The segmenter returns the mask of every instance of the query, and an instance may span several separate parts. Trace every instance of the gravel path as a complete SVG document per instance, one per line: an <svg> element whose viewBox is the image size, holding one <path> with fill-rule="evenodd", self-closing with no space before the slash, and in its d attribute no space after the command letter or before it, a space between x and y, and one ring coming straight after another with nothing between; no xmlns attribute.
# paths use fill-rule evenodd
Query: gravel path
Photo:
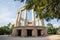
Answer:
<svg viewBox="0 0 60 40"><path fill-rule="evenodd" d="M54 35L43 37L13 37L6 35L0 35L0 40L60 40L60 35Z"/></svg>

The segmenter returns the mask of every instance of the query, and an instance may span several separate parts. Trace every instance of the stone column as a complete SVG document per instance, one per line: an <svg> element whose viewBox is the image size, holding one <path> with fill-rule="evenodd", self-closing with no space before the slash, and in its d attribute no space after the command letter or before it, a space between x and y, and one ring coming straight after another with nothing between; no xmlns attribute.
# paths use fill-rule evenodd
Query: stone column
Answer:
<svg viewBox="0 0 60 40"><path fill-rule="evenodd" d="M14 36L18 36L18 33L16 29L14 28L11 35Z"/></svg>
<svg viewBox="0 0 60 40"><path fill-rule="evenodd" d="M34 9L32 9L32 25L35 26L35 20L34 13Z"/></svg>
<svg viewBox="0 0 60 40"><path fill-rule="evenodd" d="M44 26L44 24L43 19L41 19L39 20L40 26Z"/></svg>
<svg viewBox="0 0 60 40"><path fill-rule="evenodd" d="M47 35L47 31L44 27L44 29L42 29L41 34L43 36L47 36L48 34Z"/></svg>
<svg viewBox="0 0 60 40"><path fill-rule="evenodd" d="M39 26L44 26L44 24L43 19L40 19L38 15Z"/></svg>
<svg viewBox="0 0 60 40"><path fill-rule="evenodd" d="M38 20L38 26L40 26L39 21L39 17Z"/></svg>
<svg viewBox="0 0 60 40"><path fill-rule="evenodd" d="M20 22L21 16L21 12L22 11L18 12L18 17L17 26L20 26Z"/></svg>
<svg viewBox="0 0 60 40"><path fill-rule="evenodd" d="M18 22L19 12L17 15L16 22L14 26L15 27L16 27Z"/></svg>
<svg viewBox="0 0 60 40"><path fill-rule="evenodd" d="M32 35L33 37L37 37L37 30L35 29L32 30Z"/></svg>
<svg viewBox="0 0 60 40"><path fill-rule="evenodd" d="M25 37L27 33L26 34L26 29L22 29L21 34L22 37Z"/></svg>
<svg viewBox="0 0 60 40"><path fill-rule="evenodd" d="M27 10L25 10L24 21L24 26L27 26Z"/></svg>

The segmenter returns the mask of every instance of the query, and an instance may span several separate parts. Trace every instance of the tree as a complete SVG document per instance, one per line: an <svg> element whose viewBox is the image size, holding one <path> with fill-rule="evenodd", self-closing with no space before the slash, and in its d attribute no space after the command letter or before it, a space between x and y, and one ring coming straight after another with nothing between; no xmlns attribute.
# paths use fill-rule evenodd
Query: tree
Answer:
<svg viewBox="0 0 60 40"><path fill-rule="evenodd" d="M8 35L12 33L12 30L14 26L14 23L13 25L10 23L8 23L8 24L0 27L0 35L8 34Z"/></svg>
<svg viewBox="0 0 60 40"><path fill-rule="evenodd" d="M10 29L10 34L11 34L14 27L14 24L13 24Z"/></svg>
<svg viewBox="0 0 60 40"><path fill-rule="evenodd" d="M37 0L39 1L35 0L26 0L26 9L29 9L34 8L37 13L37 15L38 13L40 17L42 13L41 13L45 8L46 10L45 14L46 12L46 14L43 15L47 16L49 16L45 18L48 19L52 18L50 19L55 18L60 19L60 15L59 17L60 13L59 11L60 9L60 0ZM25 0L20 0L22 2ZM51 18L51 16L52 16L52 17Z"/></svg>
<svg viewBox="0 0 60 40"><path fill-rule="evenodd" d="M2 26L4 27L0 27L0 35L9 34L11 33L9 33L10 31L10 30L8 26Z"/></svg>
<svg viewBox="0 0 60 40"><path fill-rule="evenodd" d="M52 27L53 29L53 26L50 22L49 24L48 22L47 27Z"/></svg>
<svg viewBox="0 0 60 40"><path fill-rule="evenodd" d="M60 0L26 0L26 3L26 7L25 5L26 9L30 10L30 9L34 8L34 12L35 11L37 15L36 16L40 18L41 23L42 23L42 19L46 19L48 21L55 18L59 20L60 18ZM21 2L25 1L25 0L20 0ZM17 0L15 0L15 1L16 1ZM44 12L44 13L43 14L43 12Z"/></svg>
<svg viewBox="0 0 60 40"><path fill-rule="evenodd" d="M57 28L54 28L52 24L50 23L48 23L47 26L47 33L50 34L56 34L57 32Z"/></svg>
<svg viewBox="0 0 60 40"><path fill-rule="evenodd" d="M60 25L57 29L57 34L60 34Z"/></svg>

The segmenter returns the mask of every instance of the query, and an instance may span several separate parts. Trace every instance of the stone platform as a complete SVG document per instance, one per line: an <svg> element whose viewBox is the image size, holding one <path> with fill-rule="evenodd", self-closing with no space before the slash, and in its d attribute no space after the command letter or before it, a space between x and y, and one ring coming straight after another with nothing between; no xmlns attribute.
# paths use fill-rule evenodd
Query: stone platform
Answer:
<svg viewBox="0 0 60 40"><path fill-rule="evenodd" d="M42 36L46 36L47 34L45 27L37 26L21 26L19 27L14 27L12 34L14 36L26 37L30 36L28 37L35 37Z"/></svg>

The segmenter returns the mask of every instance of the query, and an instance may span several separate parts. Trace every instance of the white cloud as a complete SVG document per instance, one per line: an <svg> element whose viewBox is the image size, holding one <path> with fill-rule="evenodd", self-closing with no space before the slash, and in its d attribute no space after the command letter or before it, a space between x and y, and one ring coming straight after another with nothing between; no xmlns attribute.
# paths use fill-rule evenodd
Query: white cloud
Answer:
<svg viewBox="0 0 60 40"><path fill-rule="evenodd" d="M57 23L52 25L56 28L60 26L60 23Z"/></svg>
<svg viewBox="0 0 60 40"><path fill-rule="evenodd" d="M60 26L60 21L58 21L55 19L53 20L52 20L48 22L44 20L44 23L46 27L48 23L54 24L52 25L56 28Z"/></svg>
<svg viewBox="0 0 60 40"><path fill-rule="evenodd" d="M14 23L15 23L16 16L17 12L18 9L24 5L24 3L19 4L21 3L20 2L16 2L12 0L3 0L5 1L1 0L0 1L0 26L3 25L5 25L9 23L9 22Z"/></svg>
<svg viewBox="0 0 60 40"><path fill-rule="evenodd" d="M15 22L15 18L10 18L14 16L13 14L14 13L10 11L9 8L4 6L5 7L1 7L0 10L0 26L3 25L5 25L9 23L9 22L14 23Z"/></svg>
<svg viewBox="0 0 60 40"><path fill-rule="evenodd" d="M3 25L5 25L9 23L9 22L14 23L15 23L16 16L15 18L16 15L15 12L21 7L25 4L21 3L20 5L20 2L14 2L10 0L6 0L4 1L0 0L0 26ZM49 22L51 23L55 26L59 26L60 24L60 23L56 23L54 20ZM48 22L43 21L45 22L46 25ZM30 18L30 17L29 16L29 18ZM52 23L53 22L55 23Z"/></svg>

